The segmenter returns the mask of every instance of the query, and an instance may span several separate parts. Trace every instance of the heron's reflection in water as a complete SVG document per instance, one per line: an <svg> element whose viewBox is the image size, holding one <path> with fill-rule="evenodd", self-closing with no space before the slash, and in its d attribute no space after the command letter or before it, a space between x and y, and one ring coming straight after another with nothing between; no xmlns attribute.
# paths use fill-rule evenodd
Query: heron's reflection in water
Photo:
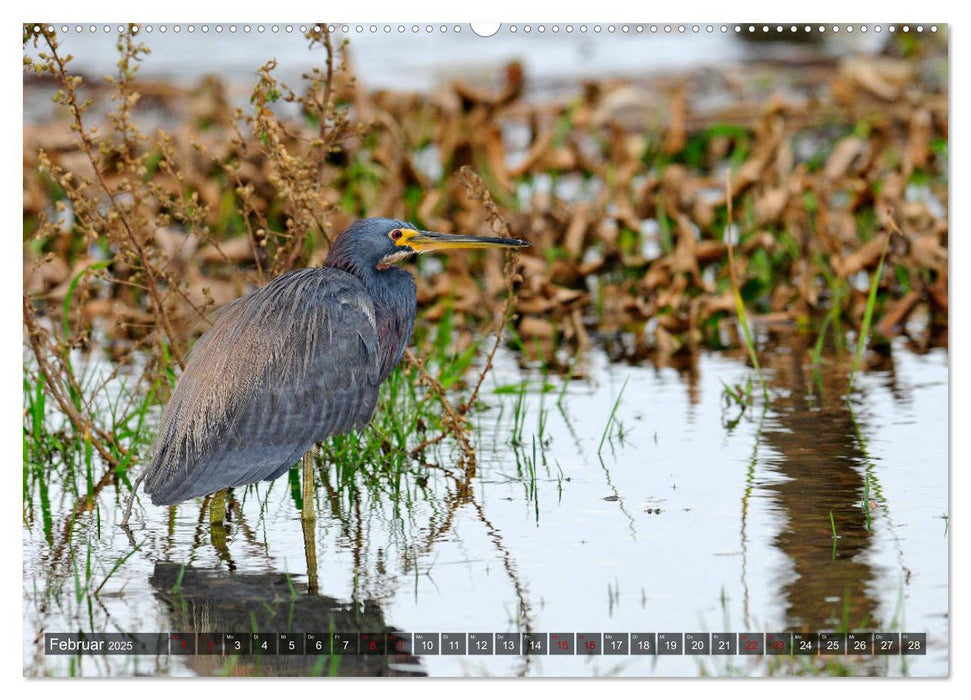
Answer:
<svg viewBox="0 0 971 700"><path fill-rule="evenodd" d="M236 633L247 636L253 633L317 633L325 636L329 632L356 633L369 632L385 637L396 632L385 621L382 609L373 601L355 604L309 593L285 573L241 573L158 562L149 580L157 598L166 603L171 631L189 633ZM306 676L311 675L372 676L426 676L417 658L409 654L367 655L249 655L231 656L198 654L184 657L188 668L200 675Z"/></svg>

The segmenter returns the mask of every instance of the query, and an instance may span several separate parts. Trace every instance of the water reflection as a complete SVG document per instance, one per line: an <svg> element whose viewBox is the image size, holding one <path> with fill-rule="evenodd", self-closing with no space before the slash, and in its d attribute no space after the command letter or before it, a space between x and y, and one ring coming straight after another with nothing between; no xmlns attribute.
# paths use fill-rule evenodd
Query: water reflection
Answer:
<svg viewBox="0 0 971 700"><path fill-rule="evenodd" d="M89 499L55 469L47 492L32 490L25 520L25 640L46 630L301 631L357 630L452 631L811 631L834 630L926 631L939 641L937 654L903 660L843 657L851 673L947 673L947 539L939 514L946 509L946 354L916 355L902 344L870 360L847 403L848 360L826 359L817 382L804 338L773 334L760 352L773 400L763 415L757 401L727 423L720 402L724 386L752 376L743 359L727 353L679 353L679 366L634 359L611 363L601 351L590 352L591 380L575 379L559 401L558 387L538 372L522 372L514 356L497 358L497 386L528 386L524 395L493 392L477 429L477 460L463 459L460 448L433 451L398 474L378 464L355 469L322 458L316 474L316 523L302 530L299 476L234 491L225 530L210 528L204 500L169 509L136 504L130 534L115 527L128 491L101 479ZM426 673L430 675L592 675L603 670L624 675L698 675L697 659L686 657L567 658L486 656L464 660L442 655L421 658L421 667L354 666L344 658L339 673ZM169 657L158 664L110 659L77 667L79 675L329 673L330 665L318 658L274 659ZM37 642L24 644L27 673L70 674L65 659L43 658ZM772 673L771 660L751 658L746 673ZM52 519L42 528L40 501L47 498ZM72 595L80 571L82 596ZM623 389L615 421L608 420Z"/></svg>
<svg viewBox="0 0 971 700"><path fill-rule="evenodd" d="M398 495L393 497L385 491L390 485L386 476L374 479L375 474L344 474L340 468L328 469L325 464L315 472L318 520L326 537L330 525L337 527L339 547L352 556L356 597L363 588L376 596L392 597L397 592L398 576L414 579L429 571L422 571L422 561L437 558L436 548L451 538L460 539L455 533L457 521L470 518L479 524L489 540L494 556L501 562L508 586L516 602L516 616L522 632L533 632L533 613L515 555L505 543L503 533L491 521L475 489L478 472L475 454L463 454L452 462L444 460L430 461L427 454L420 473L407 475L406 480L414 483L397 483ZM315 533L308 533L304 533L309 576L315 581L325 563L316 559ZM522 658L517 675L527 675L532 659L527 652ZM376 531L389 540L387 547L375 547L371 535ZM419 494L429 510L409 502ZM404 534L404 520L409 521L411 536ZM419 524L414 520L427 511L427 519ZM402 504L402 493L414 494ZM386 514L390 507L392 518Z"/></svg>
<svg viewBox="0 0 971 700"><path fill-rule="evenodd" d="M246 637L255 632L325 634L329 631L353 633L369 632L384 640L396 630L388 625L379 602L370 600L357 604L311 594L289 574L277 572L253 573L228 573L224 570L194 567L159 561L149 581L156 597L165 604L170 630L182 633L219 633L232 632ZM182 657L191 671L204 676L218 674L276 676L334 675L347 676L426 676L417 658L410 654L332 656L328 654L299 655L240 655L228 659L221 655L196 654Z"/></svg>
<svg viewBox="0 0 971 700"><path fill-rule="evenodd" d="M891 621L878 619L879 600L875 597L882 572L873 568L874 520L881 516L878 478L863 441L866 431L846 394L852 361L850 357L828 361L816 372L812 366L806 337L796 333L779 337L779 346L764 355L769 385L774 397L771 414L765 421L759 438L768 449L763 462L774 477L760 488L774 496L773 503L784 523L772 542L789 560L791 575L780 585L779 596L784 603L787 628L793 631L844 631L875 628L888 629ZM880 368L892 378L892 359L889 354L879 357Z"/></svg>
<svg viewBox="0 0 971 700"><path fill-rule="evenodd" d="M761 437L773 453L764 460L779 478L763 487L776 496L775 504L787 522L773 543L791 560L792 576L779 590L785 602L787 624L791 630L818 631L873 626L878 603L871 596L875 574L865 554L871 544L869 502L864 502L867 459L857 439L856 420L844 396L850 364L842 362L827 364L816 381L808 364L809 350L804 337L794 334L786 340L789 351L768 353L766 362L771 388L778 397L772 404L772 418L765 423Z"/></svg>

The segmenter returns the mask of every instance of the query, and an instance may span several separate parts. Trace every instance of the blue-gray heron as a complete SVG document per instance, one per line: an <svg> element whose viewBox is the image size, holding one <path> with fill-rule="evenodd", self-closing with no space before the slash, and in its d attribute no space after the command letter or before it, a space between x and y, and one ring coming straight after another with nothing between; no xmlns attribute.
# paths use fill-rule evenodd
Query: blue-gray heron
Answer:
<svg viewBox="0 0 971 700"><path fill-rule="evenodd" d="M322 267L287 272L262 288L222 308L211 328L198 340L163 415L149 463L140 479L155 505L172 504L232 487L279 478L321 439L367 426L374 412L380 385L401 360L416 317L416 285L410 273L394 264L414 254L443 249L529 246L526 241L509 238L454 235L421 231L406 222L374 217L356 222L336 238ZM313 510L304 473L304 519L313 518Z"/></svg>

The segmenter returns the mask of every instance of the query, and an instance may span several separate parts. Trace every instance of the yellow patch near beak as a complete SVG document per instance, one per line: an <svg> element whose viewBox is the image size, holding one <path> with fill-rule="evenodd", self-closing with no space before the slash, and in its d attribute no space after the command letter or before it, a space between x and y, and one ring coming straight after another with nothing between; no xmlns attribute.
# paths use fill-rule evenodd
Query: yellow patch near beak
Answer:
<svg viewBox="0 0 971 700"><path fill-rule="evenodd" d="M401 228L403 229L396 229L389 234L389 235L396 246L407 246L412 247L410 241L421 235L420 232L413 229ZM396 238L396 234L400 234Z"/></svg>

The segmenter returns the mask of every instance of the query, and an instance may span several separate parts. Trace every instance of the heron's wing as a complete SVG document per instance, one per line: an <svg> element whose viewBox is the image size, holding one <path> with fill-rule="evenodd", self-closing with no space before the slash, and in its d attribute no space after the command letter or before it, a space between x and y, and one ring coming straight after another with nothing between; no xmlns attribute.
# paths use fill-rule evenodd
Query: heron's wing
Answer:
<svg viewBox="0 0 971 700"><path fill-rule="evenodd" d="M293 465L318 439L366 426L376 405L380 375L380 352L373 305L361 282L352 275L329 267L293 271L280 277L262 289L232 303L219 314L212 328L199 339L164 413L144 484L154 504L170 504L223 489L277 476Z"/></svg>

